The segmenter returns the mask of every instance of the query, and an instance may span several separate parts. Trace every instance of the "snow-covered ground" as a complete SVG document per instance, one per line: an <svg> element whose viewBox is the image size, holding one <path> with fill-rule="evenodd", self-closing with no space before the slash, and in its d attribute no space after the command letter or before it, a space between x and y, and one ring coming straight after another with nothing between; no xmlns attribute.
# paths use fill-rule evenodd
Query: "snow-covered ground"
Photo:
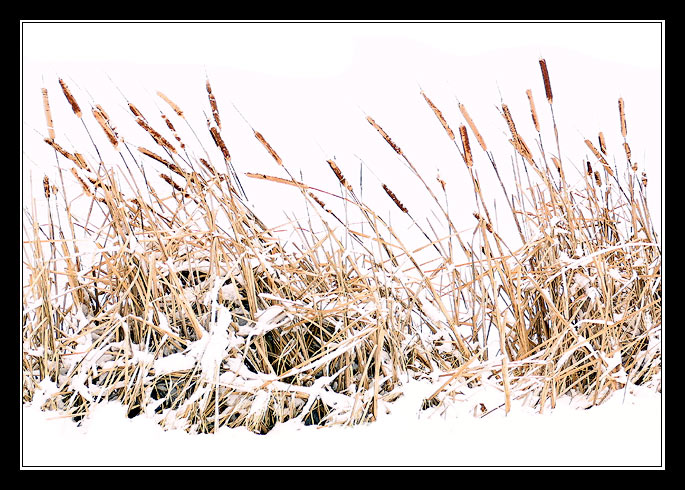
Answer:
<svg viewBox="0 0 685 490"><path fill-rule="evenodd" d="M376 422L360 426L319 428L286 423L278 425L266 435L257 435L243 428L221 428L216 434L192 435L176 430L166 431L144 416L128 419L122 406L116 403L102 403L78 426L73 422L27 404L22 409L22 466L29 467L302 467L643 467L659 468L665 465L662 396L650 389L633 386L616 393L602 405L585 410L568 398L559 399L556 409L540 414L516 403L506 416L503 409L496 409L483 417L474 417L473 409L483 403L489 411L503 404L502 393L487 387L478 390L446 417L419 410L421 400L435 388L426 382L410 382L405 396L388 405Z"/></svg>

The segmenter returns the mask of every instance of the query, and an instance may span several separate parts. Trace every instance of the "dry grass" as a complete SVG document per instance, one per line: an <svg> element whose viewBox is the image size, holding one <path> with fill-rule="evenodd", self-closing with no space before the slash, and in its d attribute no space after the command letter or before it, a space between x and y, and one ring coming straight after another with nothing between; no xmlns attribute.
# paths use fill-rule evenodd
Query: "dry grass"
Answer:
<svg viewBox="0 0 685 490"><path fill-rule="evenodd" d="M213 121L206 123L228 173L220 172L210 158L190 158L183 144L184 156L132 103L126 101L136 121L157 147L134 146L119 136L105 111L95 104L92 114L125 165L87 163L84 154L56 143L47 97L43 91L49 144L78 183L89 212L73 214L66 188L44 180L49 223L39 223L35 198L25 212L25 274L22 316L23 401L29 401L48 381L54 387L44 405L79 419L101 400L118 400L128 407L129 416L145 413L164 426L211 433L220 426L239 427L266 434L277 423L293 419L308 425L356 424L374 420L384 404L401 398L407 377L438 379L435 391L423 402L426 410L440 411L461 400L463 387L494 381L501 386L504 409L520 397L543 411L567 393L586 398L591 406L627 384L658 383L661 366L661 251L650 220L644 189L646 178L630 160L623 100L619 101L620 130L627 159L623 168L608 166L603 132L599 150L586 139L595 161L581 160L580 184L568 183L569 162L545 153L531 89L527 91L539 152L534 154L523 140L505 103L500 108L512 135L516 176L511 193L500 180L523 245L511 249L498 233L475 170L485 161L470 150L469 127L499 178L496 160L463 105L458 106L466 124L459 124L461 148L444 115L422 90L422 95L459 152L472 181L477 212L471 241L456 232L449 213L404 153L370 115L367 120L430 193L449 227L449 235L430 238L386 184L381 187L424 235L438 254L429 264L419 261L419 251L407 249L397 231L361 200L334 160L326 161L344 190L342 196L298 180L252 173L248 177L299 188L311 214L325 226L320 234L296 220L291 226L299 241L285 244L246 205L223 138L217 103L208 80L206 85ZM365 230L338 217L322 199L323 195L359 209ZM72 93L60 78L59 83L76 116L87 124ZM540 59L546 97L552 110L553 101L547 63ZM259 132L253 134L281 168L287 165ZM171 119L161 114L167 130L181 143ZM180 120L185 112L158 91ZM437 178L447 197L450 183ZM361 247L347 247L348 237ZM125 191L122 182L134 183Z"/></svg>

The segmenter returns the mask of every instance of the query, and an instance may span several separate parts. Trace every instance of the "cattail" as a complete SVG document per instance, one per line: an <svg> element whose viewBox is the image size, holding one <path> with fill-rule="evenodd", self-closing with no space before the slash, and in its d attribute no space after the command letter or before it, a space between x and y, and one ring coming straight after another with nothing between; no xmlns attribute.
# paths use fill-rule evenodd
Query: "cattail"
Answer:
<svg viewBox="0 0 685 490"><path fill-rule="evenodd" d="M170 185L177 191L186 194L186 198L189 195L185 193L182 187L175 182L173 181L171 177L165 174L160 174L160 177L164 180Z"/></svg>
<svg viewBox="0 0 685 490"><path fill-rule="evenodd" d="M604 158L594 146L590 140L586 139L585 142L586 144L591 150L595 156L602 164L606 170L610 175L614 175L612 170Z"/></svg>
<svg viewBox="0 0 685 490"><path fill-rule="evenodd" d="M212 175L216 175L216 171L215 170L205 159L201 158L199 158L199 159L203 166L205 166L209 171Z"/></svg>
<svg viewBox="0 0 685 490"><path fill-rule="evenodd" d="M334 161L330 160L326 160L332 170L335 174L341 185L347 189L348 191L353 192L353 188L345 178L339 168Z"/></svg>
<svg viewBox="0 0 685 490"><path fill-rule="evenodd" d="M166 149L172 153L177 154L177 151L169 141L164 138L161 134L150 126L145 119L141 117L137 117L136 122L146 131L151 135L155 142Z"/></svg>
<svg viewBox="0 0 685 490"><path fill-rule="evenodd" d="M161 98L176 112L179 117L184 118L184 116L183 112L174 102L169 99L166 95L159 91L157 91L157 95Z"/></svg>
<svg viewBox="0 0 685 490"><path fill-rule="evenodd" d="M472 167L473 163L471 151L467 133L465 125L460 125L459 129L464 151L464 158L465 162L468 167Z"/></svg>
<svg viewBox="0 0 685 490"><path fill-rule="evenodd" d="M595 171L594 174L595 180L598 186L601 186L602 184L601 177L599 171Z"/></svg>
<svg viewBox="0 0 685 490"><path fill-rule="evenodd" d="M537 114L533 98L532 92L529 88L526 92L527 96L528 96L531 113L535 128L537 132L540 132L540 128Z"/></svg>
<svg viewBox="0 0 685 490"><path fill-rule="evenodd" d="M382 184L383 189L384 189L387 194L393 201L401 211L407 214L408 214L408 212L407 208L403 205L392 191L384 184Z"/></svg>
<svg viewBox="0 0 685 490"><path fill-rule="evenodd" d="M84 170L88 170L88 166L83 155L79 153L75 153L74 156L75 157L73 161L82 169Z"/></svg>
<svg viewBox="0 0 685 490"><path fill-rule="evenodd" d="M138 148L139 151L149 157L161 163L174 172L181 176L185 177L185 173L176 165L173 163L169 162L160 156L151 151L146 149L147 148L139 147Z"/></svg>
<svg viewBox="0 0 685 490"><path fill-rule="evenodd" d="M80 118L82 117L81 109L71 93L68 87L60 77L59 82L62 88L64 94L70 104L71 104L72 110L77 117Z"/></svg>
<svg viewBox="0 0 685 490"><path fill-rule="evenodd" d="M45 138L44 141L51 146L58 152L66 158L73 162L82 169L87 170L88 168L86 163L82 155L78 153L72 154L65 150L58 144L54 141L48 138Z"/></svg>
<svg viewBox="0 0 685 490"><path fill-rule="evenodd" d="M206 88L213 116L218 128L221 129L221 124L217 105L216 100L212 92L211 86L208 78L206 81Z"/></svg>
<svg viewBox="0 0 685 490"><path fill-rule="evenodd" d="M484 151L487 151L487 148L483 139L463 104L459 104L459 109L466 121L469 126L476 137L477 140Z"/></svg>
<svg viewBox="0 0 685 490"><path fill-rule="evenodd" d="M47 199L51 198L50 197L50 184L48 176L46 176L48 175L44 176L43 183L44 193Z"/></svg>
<svg viewBox="0 0 685 490"><path fill-rule="evenodd" d="M118 139L116 134L110 124L106 113L102 110L100 106L97 106L91 110L96 120L103 130L108 138L113 147L118 150Z"/></svg>
<svg viewBox="0 0 685 490"><path fill-rule="evenodd" d="M642 183L645 188L647 185L647 176L646 172L642 172Z"/></svg>
<svg viewBox="0 0 685 490"><path fill-rule="evenodd" d="M620 118L621 129L621 133L624 138L627 136L627 129L624 108L624 102L622 98L619 98L618 102Z"/></svg>
<svg viewBox="0 0 685 490"><path fill-rule="evenodd" d="M260 179L293 186L306 189L310 187L303 183L293 180L289 180L284 178L273 176L257 173L252 173L248 172L244 174L248 177Z"/></svg>
<svg viewBox="0 0 685 490"><path fill-rule="evenodd" d="M511 133L514 138L518 135L514 122L507 105L506 104L502 104L502 113L508 125L509 129Z"/></svg>
<svg viewBox="0 0 685 490"><path fill-rule="evenodd" d="M384 130L376 123L372 117L367 116L367 120L379 133L393 149L397 154L402 155L402 150L395 144Z"/></svg>
<svg viewBox="0 0 685 490"><path fill-rule="evenodd" d="M603 153L605 155L607 154L606 150L606 146L604 136L602 132L599 132L598 137L599 144L601 153Z"/></svg>
<svg viewBox="0 0 685 490"><path fill-rule="evenodd" d="M432 102L422 90L421 94L429 105L447 133L451 140L455 141L455 137L453 132L447 123L443 116L441 112Z"/></svg>
<svg viewBox="0 0 685 490"><path fill-rule="evenodd" d="M165 122L167 126L172 132L175 138L178 142L181 148L181 149L185 149L185 145L182 141L180 137L177 133L174 126L166 115L162 114L162 117Z"/></svg>
<svg viewBox="0 0 685 490"><path fill-rule="evenodd" d="M255 136L261 143L274 159L280 166L283 166L282 160L260 133L256 131L254 131Z"/></svg>
<svg viewBox="0 0 685 490"><path fill-rule="evenodd" d="M546 96L549 104L552 104L553 98L549 76L547 66L545 60L541 58L539 61L543 78L545 89Z"/></svg>
<svg viewBox="0 0 685 490"><path fill-rule="evenodd" d="M325 203L319 198L311 192L308 192L309 197L310 197L325 211L331 214L334 214L327 207L326 209Z"/></svg>
<svg viewBox="0 0 685 490"><path fill-rule="evenodd" d="M623 142L625 143L623 144L626 155L628 162L632 161L631 160L631 151L629 146L627 142Z"/></svg>
<svg viewBox="0 0 685 490"><path fill-rule="evenodd" d="M587 174L588 176L592 176L593 174L593 170L590 161L587 161Z"/></svg>
<svg viewBox="0 0 685 490"><path fill-rule="evenodd" d="M55 139L55 135L49 102L47 89L42 88L44 112L46 120L48 131L49 139L53 140Z"/></svg>
<svg viewBox="0 0 685 490"><path fill-rule="evenodd" d="M228 150L217 128L212 126L209 129L215 143L220 149L226 161L230 162L231 158Z"/></svg>
<svg viewBox="0 0 685 490"><path fill-rule="evenodd" d="M561 161L557 158L553 156L551 158L557 169L560 174L564 173L562 171Z"/></svg>
<svg viewBox="0 0 685 490"><path fill-rule="evenodd" d="M80 184L84 191L86 195L90 196L88 197L93 197L93 195L90 189L86 183L78 174L76 170L77 169L71 168L70 170L72 174Z"/></svg>
<svg viewBox="0 0 685 490"><path fill-rule="evenodd" d="M137 117L143 119L145 119L141 112L137 109L138 108L131 103L128 103L128 106L132 113Z"/></svg>

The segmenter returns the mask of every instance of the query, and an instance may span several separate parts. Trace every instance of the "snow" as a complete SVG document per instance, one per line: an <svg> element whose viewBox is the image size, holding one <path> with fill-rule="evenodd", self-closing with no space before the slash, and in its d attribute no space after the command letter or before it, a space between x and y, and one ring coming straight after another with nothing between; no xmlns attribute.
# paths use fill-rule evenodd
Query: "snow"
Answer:
<svg viewBox="0 0 685 490"><path fill-rule="evenodd" d="M473 390L458 414L430 416L430 409L419 414L421 400L436 388L432 383L415 381L408 384L406 394L393 403L382 405L381 415L376 422L357 426L304 427L295 420L279 424L266 435L257 435L243 428L222 428L215 434L188 434L181 430L164 430L143 415L128 420L124 407L114 402L103 402L77 426L72 421L39 410L35 404L22 406L22 466L27 467L169 467L219 466L224 467L432 467L436 466L455 467L661 467L663 463L662 402L660 393L631 385L626 391L617 391L602 405L585 410L567 398L558 399L556 409L540 414L515 404L507 416L499 406L504 402L501 393L493 388ZM267 398L266 391L259 391L257 397ZM481 418L483 406L488 414Z"/></svg>

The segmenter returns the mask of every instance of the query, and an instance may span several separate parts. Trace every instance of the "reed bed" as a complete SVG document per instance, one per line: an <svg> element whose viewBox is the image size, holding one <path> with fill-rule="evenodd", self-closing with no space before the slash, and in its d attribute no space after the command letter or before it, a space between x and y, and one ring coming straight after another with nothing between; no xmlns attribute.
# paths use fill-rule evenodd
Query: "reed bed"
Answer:
<svg viewBox="0 0 685 490"><path fill-rule="evenodd" d="M285 161L256 129L253 134L287 177L246 172L240 176L298 188L309 209L309 219L322 224L323 233L297 218L290 223L293 239L285 240L250 210L223 133L218 102L207 79L208 108L207 129L216 148L202 148L198 158L176 130L187 114L162 92L156 93L173 112L149 119L126 100L136 125L150 138L144 147L122 137L103 108L92 102L92 121L61 78L62 99L42 90L48 137L60 166L72 175L89 212L74 213L67 187L44 178L44 196L32 200L24 218L24 276L22 310L22 397L28 403L40 390L44 407L78 420L100 401L117 400L127 407L129 416L146 415L165 427L206 434L220 427L245 427L262 435L279 423L295 419L306 425L358 424L375 420L383 409L400 397L409 378L429 379L436 387L421 409L442 414L465 401L465 392L486 382L501 388L503 410L519 398L542 412L566 394L584 398L591 407L631 383L661 385L661 250L645 198L646 177L630 157L623 99L617 113L626 158L609 158L603 134L573 163L545 150L532 90L525 91L538 140L536 153L518 130L507 104L499 106L511 138L515 181L501 183L521 242L514 246L499 235L477 173L479 166L491 166L500 178L495 156L462 103L457 137L449 126L447 117L422 90L421 95L454 145L474 188L474 228L458 234L449 213L406 154L370 115L366 120L428 190L448 234L423 229L386 182L380 187L425 237L435 257L427 263L405 245L396 230L361 200L333 158L325 161L340 184L340 193L294 179ZM50 107L66 101L89 135L101 130L119 161L98 161L56 139ZM364 227L340 217L329 201L359 210ZM553 100L547 63L540 59L545 95L553 117ZM45 221L36 210L45 203L48 214ZM438 180L448 196L450 183ZM470 133L482 151L469 144Z"/></svg>

